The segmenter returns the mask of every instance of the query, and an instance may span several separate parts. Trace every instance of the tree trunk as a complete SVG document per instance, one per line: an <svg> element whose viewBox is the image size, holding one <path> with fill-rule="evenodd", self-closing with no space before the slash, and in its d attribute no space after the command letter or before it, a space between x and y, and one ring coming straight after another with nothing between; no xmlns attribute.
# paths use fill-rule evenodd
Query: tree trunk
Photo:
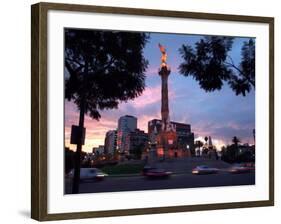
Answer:
<svg viewBox="0 0 281 224"><path fill-rule="evenodd" d="M74 175L72 189L72 193L75 194L79 193L80 172L81 162L82 143L82 142L82 135L80 141L77 145L75 156ZM85 101L84 98L81 102L80 111L79 121L79 125L81 136L83 131L84 125L85 107Z"/></svg>
<svg viewBox="0 0 281 224"><path fill-rule="evenodd" d="M72 189L72 193L75 194L79 193L80 174L81 162L82 143L82 135L84 126L85 108L85 94L83 93L81 98L80 111L79 122L79 126L81 137L79 143L78 141L75 157L74 175ZM83 79L83 86L85 86L85 84L86 80L85 75L88 75L88 64L86 60L85 63L85 71Z"/></svg>

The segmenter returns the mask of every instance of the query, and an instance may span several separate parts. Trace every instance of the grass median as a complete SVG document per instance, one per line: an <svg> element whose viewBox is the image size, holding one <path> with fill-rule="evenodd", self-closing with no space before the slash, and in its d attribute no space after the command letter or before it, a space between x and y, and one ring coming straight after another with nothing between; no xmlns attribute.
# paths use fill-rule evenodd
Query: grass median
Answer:
<svg viewBox="0 0 281 224"><path fill-rule="evenodd" d="M135 164L119 164L112 166L106 166L100 169L104 172L110 175L118 175L135 174L140 174L143 169L145 164L143 163L139 163Z"/></svg>

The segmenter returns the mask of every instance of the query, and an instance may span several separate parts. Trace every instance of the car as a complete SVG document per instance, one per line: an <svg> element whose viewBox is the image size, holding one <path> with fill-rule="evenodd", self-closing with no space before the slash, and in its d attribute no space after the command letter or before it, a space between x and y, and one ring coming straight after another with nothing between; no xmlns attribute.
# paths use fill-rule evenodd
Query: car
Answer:
<svg viewBox="0 0 281 224"><path fill-rule="evenodd" d="M99 169L95 168L81 168L80 171L80 180L95 180L100 181L104 179L104 178L109 175L103 172ZM74 170L71 170L68 176L68 177L73 178L74 176Z"/></svg>
<svg viewBox="0 0 281 224"><path fill-rule="evenodd" d="M232 167L230 167L228 171L229 171L229 173L235 174L248 173L255 168L247 166L246 166L243 164L237 164L233 165Z"/></svg>
<svg viewBox="0 0 281 224"><path fill-rule="evenodd" d="M192 170L192 174L197 174L195 175L204 174L214 174L218 172L218 169L216 168L210 167L205 165L202 165L198 166L193 169Z"/></svg>
<svg viewBox="0 0 281 224"><path fill-rule="evenodd" d="M156 167L148 166L144 166L144 168L142 170L141 174L145 176L148 171L152 169L156 169Z"/></svg>
<svg viewBox="0 0 281 224"><path fill-rule="evenodd" d="M243 166L253 169L255 169L255 163L251 162L246 162L248 163L243 163Z"/></svg>
<svg viewBox="0 0 281 224"><path fill-rule="evenodd" d="M170 171L166 171L168 170L158 168L150 167L144 167L142 174L147 177L152 178L164 178L168 177L173 173Z"/></svg>

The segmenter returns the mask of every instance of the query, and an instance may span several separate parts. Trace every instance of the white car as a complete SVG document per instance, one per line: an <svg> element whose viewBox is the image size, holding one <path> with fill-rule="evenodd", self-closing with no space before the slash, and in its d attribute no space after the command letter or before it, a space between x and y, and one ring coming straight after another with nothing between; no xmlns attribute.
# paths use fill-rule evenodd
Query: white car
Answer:
<svg viewBox="0 0 281 224"><path fill-rule="evenodd" d="M247 173L252 172L250 171L255 169L252 167L246 166L243 164L236 164L232 166L229 170L230 173L235 174Z"/></svg>
<svg viewBox="0 0 281 224"><path fill-rule="evenodd" d="M80 171L80 180L102 180L109 175L96 168L81 168ZM68 176L71 178L75 177L74 176L74 170L71 170Z"/></svg>

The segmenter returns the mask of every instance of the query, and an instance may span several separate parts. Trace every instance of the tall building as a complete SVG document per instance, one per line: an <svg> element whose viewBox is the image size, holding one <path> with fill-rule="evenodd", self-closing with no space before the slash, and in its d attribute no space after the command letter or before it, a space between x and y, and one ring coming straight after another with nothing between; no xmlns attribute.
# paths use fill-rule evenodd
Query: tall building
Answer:
<svg viewBox="0 0 281 224"><path fill-rule="evenodd" d="M191 132L191 125L189 124L175 122L171 121L170 123L173 129L176 131L177 141L178 146L183 149L188 149L192 151L194 148L194 133ZM162 121L158 119L153 119L148 122L148 135L151 142L153 142L153 139L155 139L155 135L157 135L161 132L162 128Z"/></svg>
<svg viewBox="0 0 281 224"><path fill-rule="evenodd" d="M126 141L126 138L128 138L129 133L135 131L137 128L137 118L133 116L129 115L125 115L125 116L120 117L118 121L117 138L117 148L122 152L129 153L128 151L124 151L129 147L125 144L129 141Z"/></svg>
<svg viewBox="0 0 281 224"><path fill-rule="evenodd" d="M113 155L116 150L117 146L117 131L115 130L109 130L106 134L105 140L104 149L105 154L109 154Z"/></svg>

